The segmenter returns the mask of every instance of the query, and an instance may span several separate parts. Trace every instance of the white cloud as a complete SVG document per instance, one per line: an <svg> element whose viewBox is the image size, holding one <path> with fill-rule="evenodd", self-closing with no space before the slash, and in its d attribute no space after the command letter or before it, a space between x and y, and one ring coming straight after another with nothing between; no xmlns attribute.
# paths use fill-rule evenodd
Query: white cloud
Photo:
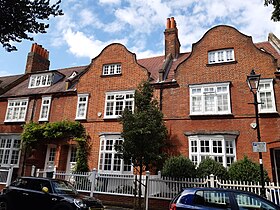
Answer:
<svg viewBox="0 0 280 210"><path fill-rule="evenodd" d="M99 0L99 3L102 4L120 4L121 2L121 0Z"/></svg>
<svg viewBox="0 0 280 210"><path fill-rule="evenodd" d="M0 70L0 78L2 76L6 76L11 75L11 72L8 72L4 70L5 71Z"/></svg>
<svg viewBox="0 0 280 210"><path fill-rule="evenodd" d="M94 37L87 37L84 33L79 31L75 32L70 29L68 29L65 34L64 36L64 40L65 40L69 47L69 51L76 56L81 57L87 57L92 58L96 56L108 45L112 43L121 43L125 45L126 45L127 41L126 39L120 40L109 40L105 42L103 42L99 40L94 39Z"/></svg>

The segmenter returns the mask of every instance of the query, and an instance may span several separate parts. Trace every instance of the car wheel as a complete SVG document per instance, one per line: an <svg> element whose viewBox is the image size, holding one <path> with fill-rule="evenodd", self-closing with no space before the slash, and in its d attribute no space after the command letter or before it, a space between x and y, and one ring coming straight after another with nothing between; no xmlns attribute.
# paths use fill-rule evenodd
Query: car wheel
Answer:
<svg viewBox="0 0 280 210"><path fill-rule="evenodd" d="M73 210L73 209L70 205L64 204L60 204L62 205L58 205L53 209L56 210Z"/></svg>
<svg viewBox="0 0 280 210"><path fill-rule="evenodd" d="M0 203L0 210L8 210L8 203L5 201L1 200Z"/></svg>

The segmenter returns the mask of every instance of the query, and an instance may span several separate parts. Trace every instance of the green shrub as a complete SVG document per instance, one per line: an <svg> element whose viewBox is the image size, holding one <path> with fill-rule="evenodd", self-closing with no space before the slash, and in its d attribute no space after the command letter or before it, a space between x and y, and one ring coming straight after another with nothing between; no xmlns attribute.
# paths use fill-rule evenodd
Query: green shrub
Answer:
<svg viewBox="0 0 280 210"><path fill-rule="evenodd" d="M251 160L246 156L243 159L235 162L230 166L228 171L230 179L233 180L240 181L259 182L260 182L260 166L259 164L254 162ZM270 180L269 179L268 174L266 170L264 170L264 179L266 182Z"/></svg>
<svg viewBox="0 0 280 210"><path fill-rule="evenodd" d="M221 179L228 179L228 174L227 170L223 165L208 157L207 158L200 162L199 166L198 166L196 171L199 178L203 178L212 174L216 176Z"/></svg>
<svg viewBox="0 0 280 210"><path fill-rule="evenodd" d="M171 157L165 161L162 171L162 175L165 176L176 178L191 178L195 177L195 166L192 161L185 157L181 155L179 156L177 156Z"/></svg>

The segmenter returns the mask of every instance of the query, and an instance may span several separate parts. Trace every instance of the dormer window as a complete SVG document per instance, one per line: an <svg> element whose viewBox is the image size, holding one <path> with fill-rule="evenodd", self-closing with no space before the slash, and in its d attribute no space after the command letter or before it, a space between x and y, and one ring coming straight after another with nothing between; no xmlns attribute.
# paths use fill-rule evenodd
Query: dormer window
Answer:
<svg viewBox="0 0 280 210"><path fill-rule="evenodd" d="M51 85L52 81L52 74L50 73L46 74L39 74L31 75L29 81L29 88L46 87Z"/></svg>
<svg viewBox="0 0 280 210"><path fill-rule="evenodd" d="M231 62L235 60L234 53L234 49L225 49L221 50L217 50L208 52L208 64L223 63L227 62Z"/></svg>
<svg viewBox="0 0 280 210"><path fill-rule="evenodd" d="M105 64L107 65L103 65L103 75L117 75L122 73L121 70L121 64Z"/></svg>
<svg viewBox="0 0 280 210"><path fill-rule="evenodd" d="M68 77L69 79L73 78L77 76L77 72L75 71Z"/></svg>

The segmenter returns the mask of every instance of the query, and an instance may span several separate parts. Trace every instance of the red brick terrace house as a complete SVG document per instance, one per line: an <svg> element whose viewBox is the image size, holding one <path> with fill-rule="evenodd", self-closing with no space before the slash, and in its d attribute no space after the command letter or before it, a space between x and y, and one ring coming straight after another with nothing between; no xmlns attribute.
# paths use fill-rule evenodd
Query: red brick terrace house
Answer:
<svg viewBox="0 0 280 210"><path fill-rule="evenodd" d="M188 157L197 164L207 156L212 157L226 166L246 155L258 162L258 154L252 151L252 142L256 141L256 131L251 128L250 124L255 121L254 107L251 103L253 99L246 82L247 75L254 69L261 77L261 86L258 97L265 103L259 106L261 135L263 141L267 142L267 152L263 154L264 165L275 182L280 180L280 134L279 130L280 120L278 111L280 104L279 96L280 92L280 42L273 34L269 34L268 40L260 43L253 43L252 38L239 32L235 28L222 25L209 29L199 41L193 44L191 52L181 53L177 27L174 18L168 19L165 31L165 54L161 56L142 59L137 59L136 55L126 49L123 45L114 43L108 46L86 66L75 67L53 70L49 70L48 51L41 46L36 44L32 45L31 51L28 55L25 73L21 75L0 78L0 163L2 167L13 165L17 168L14 172L19 175L29 171L22 171L23 155L20 149L20 135L22 131L22 125L31 121L38 122L53 122L65 120L80 121L85 127L92 145L89 158L89 169L97 168L100 172L117 173L133 173L131 166L123 163L114 152L113 145L122 140L120 134L122 129L117 119L126 106L133 110L134 104L133 96L136 88L141 81L149 79L155 88L155 94L159 101L170 136L170 140L173 146L169 148L171 154L182 154ZM36 161L32 164L41 169L47 169L56 166L58 170L70 171L75 162L76 147L73 141L66 140L57 142L51 141L41 146L35 153Z"/></svg>

